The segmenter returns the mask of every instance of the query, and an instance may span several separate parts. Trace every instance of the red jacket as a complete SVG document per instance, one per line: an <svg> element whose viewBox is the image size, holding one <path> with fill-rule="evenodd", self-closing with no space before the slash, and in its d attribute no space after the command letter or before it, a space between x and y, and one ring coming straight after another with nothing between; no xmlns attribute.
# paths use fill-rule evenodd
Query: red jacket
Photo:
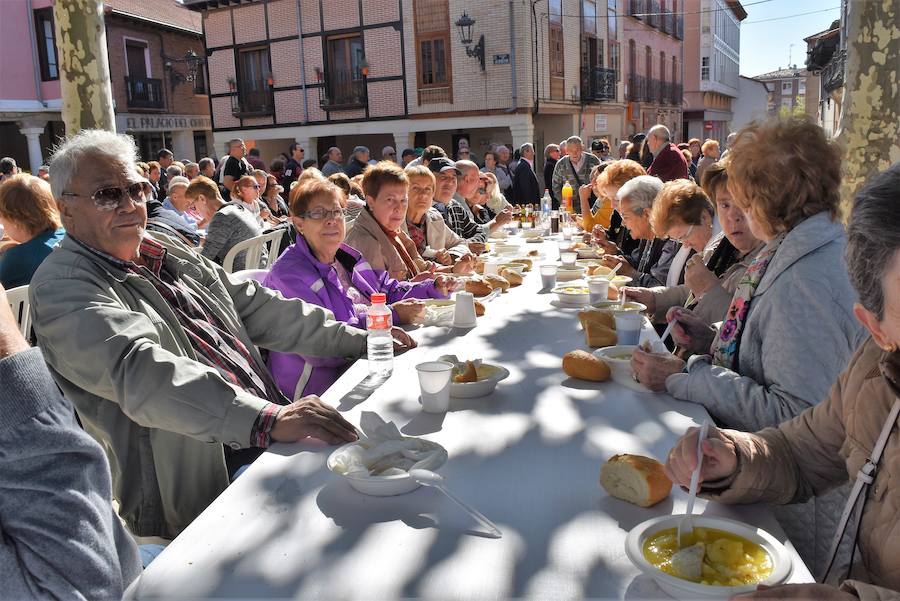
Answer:
<svg viewBox="0 0 900 601"><path fill-rule="evenodd" d="M653 162L648 170L648 174L659 178L664 182L671 181L677 179L689 179L689 170L687 161L682 152L676 146L670 142L667 146L663 147L655 157Z"/></svg>

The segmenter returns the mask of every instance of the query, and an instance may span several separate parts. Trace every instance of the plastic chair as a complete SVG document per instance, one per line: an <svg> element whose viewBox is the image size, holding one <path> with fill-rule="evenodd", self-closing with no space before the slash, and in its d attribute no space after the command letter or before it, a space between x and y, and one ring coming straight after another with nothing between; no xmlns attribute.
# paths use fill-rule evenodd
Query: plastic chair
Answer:
<svg viewBox="0 0 900 601"><path fill-rule="evenodd" d="M234 280L242 281L254 280L261 283L269 272L267 269L247 269L234 272L231 274Z"/></svg>
<svg viewBox="0 0 900 601"><path fill-rule="evenodd" d="M262 255L262 251L266 244L269 244L268 257L266 263L263 267L268 270L277 258L280 247L283 230L275 230L264 234L235 244L226 255L223 261L223 269L228 273L232 273L234 268L234 262L237 255L241 252L246 251L245 262L245 266L255 266L260 264L260 260Z"/></svg>
<svg viewBox="0 0 900 601"><path fill-rule="evenodd" d="M13 315L23 336L28 339L30 335L31 323L30 308L28 292L29 286L25 285L8 290L6 292Z"/></svg>

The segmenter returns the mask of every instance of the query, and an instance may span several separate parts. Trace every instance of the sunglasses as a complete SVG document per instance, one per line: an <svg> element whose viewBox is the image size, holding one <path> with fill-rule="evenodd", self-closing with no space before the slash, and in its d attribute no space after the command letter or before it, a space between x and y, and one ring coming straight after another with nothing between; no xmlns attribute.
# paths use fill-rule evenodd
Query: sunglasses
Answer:
<svg viewBox="0 0 900 601"><path fill-rule="evenodd" d="M126 197L136 204L144 204L151 195L151 184L146 181L141 181L123 188L119 187L107 187L96 190L92 195L88 196L72 192L62 192L60 196L70 196L75 197L90 198L99 211L110 211L118 209Z"/></svg>
<svg viewBox="0 0 900 601"><path fill-rule="evenodd" d="M318 221L334 219L341 219L345 217L347 212L344 208L329 210L318 208L301 214L302 217Z"/></svg>

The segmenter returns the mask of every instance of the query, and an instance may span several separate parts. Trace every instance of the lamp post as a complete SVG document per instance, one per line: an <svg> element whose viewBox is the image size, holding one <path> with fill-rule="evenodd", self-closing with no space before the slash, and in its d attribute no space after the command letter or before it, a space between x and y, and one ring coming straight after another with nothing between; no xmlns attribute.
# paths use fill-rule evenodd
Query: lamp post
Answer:
<svg viewBox="0 0 900 601"><path fill-rule="evenodd" d="M474 47L470 47L472 43L472 29L477 20L471 17L464 11L460 17L455 23L459 30L460 40L465 47L467 56L479 59L482 72L485 71L485 42L484 35L481 35L478 42Z"/></svg>

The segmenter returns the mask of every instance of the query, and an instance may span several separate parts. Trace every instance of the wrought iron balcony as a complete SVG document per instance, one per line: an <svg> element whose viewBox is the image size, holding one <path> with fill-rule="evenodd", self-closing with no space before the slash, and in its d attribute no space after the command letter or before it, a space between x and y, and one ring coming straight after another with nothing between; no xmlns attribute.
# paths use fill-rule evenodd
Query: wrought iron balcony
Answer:
<svg viewBox="0 0 900 601"><path fill-rule="evenodd" d="M635 102L648 101L648 79L644 76L636 74L629 74L629 85L628 89L627 100Z"/></svg>
<svg viewBox="0 0 900 601"><path fill-rule="evenodd" d="M127 99L127 104L129 108L144 109L165 109L163 93L162 79L158 79L131 77L126 76L125 80Z"/></svg>
<svg viewBox="0 0 900 601"><path fill-rule="evenodd" d="M331 70L325 73L325 85L320 90L319 98L321 107L328 110L365 107L367 103L366 84L361 73L344 69L340 70Z"/></svg>
<svg viewBox="0 0 900 601"><path fill-rule="evenodd" d="M661 15L661 30L665 33L669 34L674 35L675 31L675 23L674 14L670 12L667 12Z"/></svg>
<svg viewBox="0 0 900 601"><path fill-rule="evenodd" d="M646 12L648 15L646 21L648 25L655 28L660 26L660 14L659 16L660 9L658 0L647 0L645 3Z"/></svg>
<svg viewBox="0 0 900 601"><path fill-rule="evenodd" d="M670 89L670 95L668 99L671 104L677 106L681 106L683 103L683 89L682 84L676 84L672 83Z"/></svg>
<svg viewBox="0 0 900 601"><path fill-rule="evenodd" d="M683 16L677 15L675 19L675 29L673 33L674 37L678 39L684 39L684 20Z"/></svg>
<svg viewBox="0 0 900 601"><path fill-rule="evenodd" d="M648 95L648 102L655 103L660 103L661 96L662 90L662 82L657 79L648 79L648 84L649 88Z"/></svg>
<svg viewBox="0 0 900 601"><path fill-rule="evenodd" d="M832 92L840 88L844 85L844 71L846 59L846 55L844 51L835 52L831 59L822 70L820 75L823 88L826 92Z"/></svg>
<svg viewBox="0 0 900 601"><path fill-rule="evenodd" d="M272 88L267 80L252 80L254 81L239 82L237 86L237 94L232 96L232 114L240 118L268 116L274 114L274 96Z"/></svg>
<svg viewBox="0 0 900 601"><path fill-rule="evenodd" d="M616 70L598 67L590 68L586 67L582 69L582 83L581 90L583 102L612 101L616 101Z"/></svg>
<svg viewBox="0 0 900 601"><path fill-rule="evenodd" d="M638 19L644 19L643 14L645 11L645 0L628 0L628 14Z"/></svg>

